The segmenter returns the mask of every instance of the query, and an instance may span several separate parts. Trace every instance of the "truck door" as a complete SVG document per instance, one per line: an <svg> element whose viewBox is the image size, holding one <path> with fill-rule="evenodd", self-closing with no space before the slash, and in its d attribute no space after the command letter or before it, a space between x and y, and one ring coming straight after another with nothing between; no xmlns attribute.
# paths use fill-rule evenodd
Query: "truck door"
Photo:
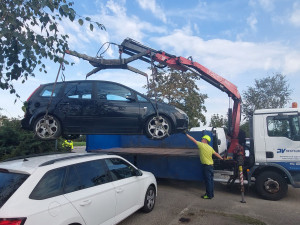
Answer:
<svg viewBox="0 0 300 225"><path fill-rule="evenodd" d="M286 163L295 162L300 160L300 136L299 121L299 117L297 114L293 114L289 114L269 116L266 117L267 125L267 135L265 136L266 150L266 162L279 162Z"/></svg>

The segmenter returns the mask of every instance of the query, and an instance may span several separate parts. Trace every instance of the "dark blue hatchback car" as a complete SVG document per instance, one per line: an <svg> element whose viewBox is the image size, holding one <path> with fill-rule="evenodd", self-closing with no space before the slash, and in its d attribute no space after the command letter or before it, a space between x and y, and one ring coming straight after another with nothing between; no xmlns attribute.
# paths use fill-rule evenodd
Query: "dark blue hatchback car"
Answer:
<svg viewBox="0 0 300 225"><path fill-rule="evenodd" d="M56 138L62 135L66 138L71 138L83 134L146 134L149 138L156 139L162 139L173 133L178 133L188 128L188 116L181 110L173 106L163 103L156 102L137 92L130 88L118 83L103 81L82 80L80 81L69 81L56 83L55 88L53 83L41 85L27 100L25 117L22 121L22 126L24 129L33 130L38 138L43 139L51 139Z"/></svg>

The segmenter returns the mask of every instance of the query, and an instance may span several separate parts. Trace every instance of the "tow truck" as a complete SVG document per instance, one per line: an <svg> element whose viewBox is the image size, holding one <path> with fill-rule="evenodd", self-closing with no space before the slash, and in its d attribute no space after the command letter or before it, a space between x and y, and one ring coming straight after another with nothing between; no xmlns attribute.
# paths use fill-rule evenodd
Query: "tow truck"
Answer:
<svg viewBox="0 0 300 225"><path fill-rule="evenodd" d="M282 198L286 195L289 183L294 187L300 187L300 128L299 122L300 108L276 109L270 109L258 110L254 112L250 142L250 146L248 150L251 153L245 159L245 149L246 147L243 135L239 135L239 129L241 117L241 97L236 86L232 83L208 69L199 63L194 61L192 57L186 58L170 54L160 50L156 50L146 46L132 39L127 38L118 46L120 55L119 59L105 59L101 57L93 57L73 51L67 51L66 53L88 61L95 68L85 76L87 77L104 69L127 69L133 72L146 76L148 75L128 64L134 61L140 60L150 64L153 72L158 68L168 67L177 70L185 72L187 71L191 72L220 90L226 93L233 102L233 107L228 109L228 118L229 124L228 135L231 141L229 147L226 151L218 152L226 159L223 163L215 159L215 167L224 173L229 172L228 184L232 184L238 177L241 185L242 199L244 203L244 177L248 182L248 184L254 183L257 191L263 198L271 200L278 200ZM123 53L130 56L127 58L122 58ZM136 163L137 159L135 155L132 160ZM152 164L154 160L150 160Z"/></svg>

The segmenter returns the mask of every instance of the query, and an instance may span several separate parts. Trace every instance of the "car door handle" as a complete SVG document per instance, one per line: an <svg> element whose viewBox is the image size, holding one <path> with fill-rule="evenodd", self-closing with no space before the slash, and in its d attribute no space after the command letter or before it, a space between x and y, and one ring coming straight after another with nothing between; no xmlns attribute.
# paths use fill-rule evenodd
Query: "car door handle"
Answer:
<svg viewBox="0 0 300 225"><path fill-rule="evenodd" d="M85 206L91 204L92 201L90 200L86 200L82 201L79 205L81 206Z"/></svg>
<svg viewBox="0 0 300 225"><path fill-rule="evenodd" d="M116 191L118 193L120 193L124 191L122 188L117 188Z"/></svg>

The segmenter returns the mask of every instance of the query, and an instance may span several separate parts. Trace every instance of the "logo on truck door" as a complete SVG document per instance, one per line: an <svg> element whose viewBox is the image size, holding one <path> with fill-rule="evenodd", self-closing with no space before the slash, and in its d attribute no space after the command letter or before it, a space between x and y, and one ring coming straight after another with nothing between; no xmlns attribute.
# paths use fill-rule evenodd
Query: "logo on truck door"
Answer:
<svg viewBox="0 0 300 225"><path fill-rule="evenodd" d="M287 149L277 149L277 153L284 153L286 150Z"/></svg>
<svg viewBox="0 0 300 225"><path fill-rule="evenodd" d="M296 150L282 149L277 149L277 153L283 153L287 152L292 153L300 153L300 150Z"/></svg>

